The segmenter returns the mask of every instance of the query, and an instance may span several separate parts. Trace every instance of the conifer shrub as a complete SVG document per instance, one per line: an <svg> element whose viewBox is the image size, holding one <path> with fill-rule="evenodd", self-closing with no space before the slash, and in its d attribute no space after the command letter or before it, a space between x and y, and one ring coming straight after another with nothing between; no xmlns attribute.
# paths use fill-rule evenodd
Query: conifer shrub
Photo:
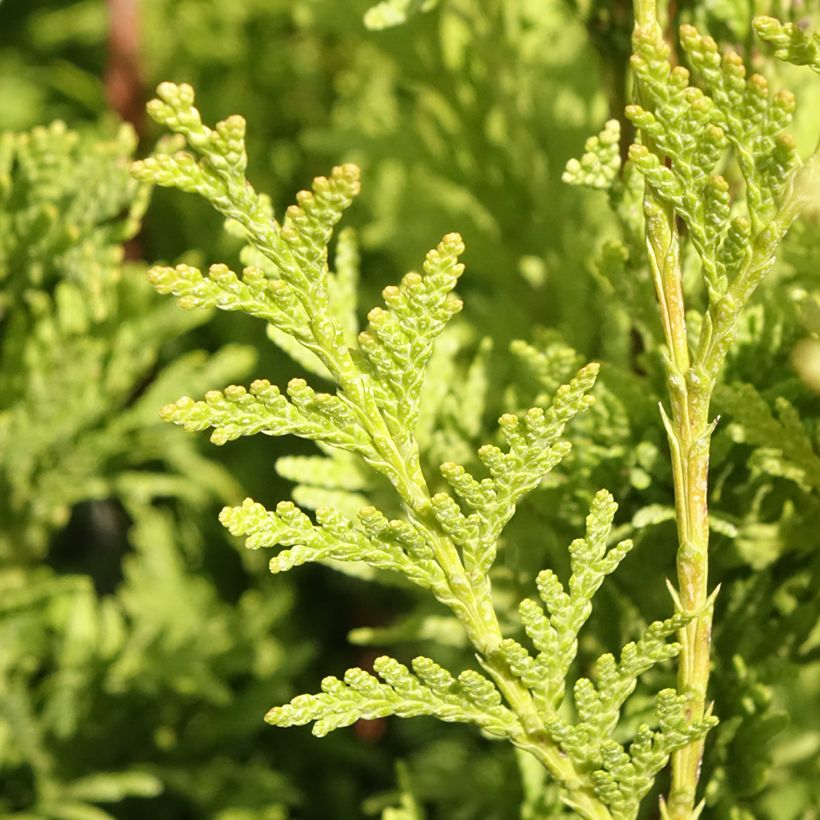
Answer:
<svg viewBox="0 0 820 820"><path fill-rule="evenodd" d="M297 817L470 818L810 818L820 802L818 758L818 379L817 34L809 14L764 2L719 4L589 3L518 0L250 3L190 2L144 46L146 76L170 75L147 108L157 132L173 132L137 163L133 130L52 126L0 136L0 814L11 817L213 816L225 820ZM90 110L79 70L68 84L37 87L26 50L102 42L106 19L92 1L63 9L45 1L4 63L27 81L11 85L12 115ZM140 232L152 185L180 189L206 201L164 193ZM333 167L284 208L294 177ZM146 0L147 31L168 17L166 0ZM139 244L173 259L144 271ZM216 452L247 462L233 478ZM273 345L245 346L257 326ZM342 647L327 635L354 625ZM217 452L186 432L208 432Z"/></svg>
<svg viewBox="0 0 820 820"><path fill-rule="evenodd" d="M315 441L324 455L281 460L282 474L297 479L300 506L284 500L271 510L253 499L223 510L219 520L250 549L280 547L269 563L274 574L314 561L395 574L432 595L475 655L473 667L452 672L424 654L403 662L389 655L322 680L321 689L270 709L265 720L278 727L310 724L317 737L360 720L426 715L477 726L486 736L505 740L540 762L570 812L582 817L638 817L641 802L669 762L669 784L659 802L664 818L696 818L708 803L734 811L726 758L707 774L707 795L698 790L706 740L721 718L709 691L715 606L721 586L709 580L710 530L741 543L741 527L709 512L710 453L718 420L711 406L728 361L742 348L748 305L770 271L786 234L815 191L817 154L802 160L788 131L796 100L786 89L773 92L761 74L747 74L742 57L685 23L676 35L691 71L673 62L653 2L637 2L632 44L632 102L565 167L564 182L607 191L624 239L606 242L596 267L626 310L665 386L659 414L669 448L671 491L667 505L645 505L626 526L616 525L618 505L609 491L585 488L589 504L584 529L569 545L564 580L552 566L538 572L523 596L499 602L493 581L513 514L540 488L567 480L554 474L573 448L566 434L593 404L598 362L572 372L573 351L554 343L542 350L519 341L514 349L550 385L530 407L513 406L474 453L462 442L442 442L421 417L441 413L446 387L425 407L425 381L435 349L464 305L453 293L464 271L462 236L447 233L417 271L382 289L382 301L360 325L355 296L358 265L355 236L343 230L330 257L334 228L359 192L360 171L350 163L315 181L279 219L246 179L245 120L234 114L211 128L202 122L190 85L162 84L148 109L153 119L186 138L187 151L150 157L132 166L137 179L198 194L210 202L245 240L241 274L218 262L204 272L188 264L154 267L148 275L159 293L174 294L182 307L239 311L267 322L271 338L319 381L317 388L296 377L282 389L265 379L208 392L199 400L186 396L162 409L163 418L191 431L208 430L218 446L249 434L291 435ZM594 595L635 546L625 531L672 520L677 528L676 581L666 580L671 599L667 616L644 626L620 649L579 665L579 635L595 609ZM793 403L781 396L775 417L753 386L723 383L717 398L758 443L763 420L780 444L768 472L783 475L795 456L810 490L813 441ZM786 61L812 64L811 38L760 17L755 26ZM765 699L718 735L718 744L731 744L744 724L762 746L780 720L766 711ZM641 676L671 662L677 667L677 684L655 689L653 710L629 704ZM401 23L414 5L384 3L365 18L376 28ZM732 675L749 676L742 654L731 655ZM380 482L381 509L366 502L371 483ZM481 348L469 369L487 381ZM621 151L621 128L635 129L625 157ZM435 456L444 456L435 473L424 468ZM584 471L583 454L566 471ZM735 599L743 583L723 593Z"/></svg>

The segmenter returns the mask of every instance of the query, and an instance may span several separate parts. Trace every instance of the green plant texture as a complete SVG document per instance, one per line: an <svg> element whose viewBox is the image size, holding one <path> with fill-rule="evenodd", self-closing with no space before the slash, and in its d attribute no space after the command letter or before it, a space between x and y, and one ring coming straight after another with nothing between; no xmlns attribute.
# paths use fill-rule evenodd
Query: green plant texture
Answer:
<svg viewBox="0 0 820 820"><path fill-rule="evenodd" d="M175 793L180 801L226 813L245 801L265 817L280 816L293 791L279 772L212 757L202 769L202 757L230 737L260 692L284 678L281 646L267 632L288 612L289 596L265 600L250 586L233 604L193 568L201 562L207 535L196 525L215 505L241 494L228 472L182 440L169 439L155 407L183 383L197 390L215 378L238 377L254 363L253 349L229 344L215 352L169 350L173 341L206 318L169 311L148 285L142 265L124 260L124 243L136 234L150 192L127 174L137 140L126 125L113 134L79 134L58 121L51 126L0 138L1 331L0 496L0 811L4 817L117 817L120 804ZM54 539L70 525L81 540L102 542L110 558L90 563L83 559L86 543L72 557ZM208 735L192 733L188 720L194 711L225 724ZM118 567L117 552L125 547L129 553Z"/></svg>
<svg viewBox="0 0 820 820"><path fill-rule="evenodd" d="M129 178L127 168L137 140L126 125L109 139L85 138L58 122L47 128L2 136L2 263L4 340L0 372L2 391L0 429L4 458L0 474L0 503L4 524L0 547L5 559L41 558L51 532L65 524L73 504L117 495L136 504L167 496L215 492L225 497L236 493L234 482L184 443L169 441L153 410L157 401L181 380L202 385L215 375L247 371L255 359L254 350L238 345L226 347L210 360L200 353L162 362L161 347L205 319L168 311L147 287L139 265L124 260L123 244L136 234L150 192ZM205 482L190 480L201 468ZM164 469L151 469L162 461Z"/></svg>
<svg viewBox="0 0 820 820"><path fill-rule="evenodd" d="M321 694L300 696L267 714L270 724L285 726L313 723L316 736L364 718L430 715L449 721L473 723L490 736L505 738L536 756L563 788L564 801L585 816L632 816L671 752L704 734L713 720L708 715L686 725L683 697L664 689L657 697L657 729L641 724L627 752L613 737L621 707L642 672L678 653L679 645L664 641L692 617L684 614L651 625L639 642L626 645L618 661L611 654L600 658L597 683L582 677L573 688L577 722L567 722L558 711L567 694L566 675L576 653L578 633L590 614L593 595L632 547L628 540L606 548L617 506L605 490L594 497L585 535L571 544L572 574L566 588L550 569L535 580L541 602L526 598L519 607L520 621L535 651L502 634L493 604L490 575L501 533L518 505L568 453L564 427L589 406L598 366L588 365L557 391L549 407L533 407L521 416L506 414L499 419L502 447L488 443L477 452L487 476L477 479L460 464L445 461L439 472L452 491L431 492L421 469L415 436L424 372L435 339L463 305L451 294L464 268L457 260L465 248L458 234L447 235L425 260L422 274L411 273L383 291L384 305L368 312L368 326L355 337L344 332L356 323L334 296L346 283L328 269L328 247L334 226L359 190L359 169L342 165L300 195L279 224L245 178L244 120L234 115L212 129L202 124L190 86L163 85L149 108L151 116L184 136L193 152L151 157L134 165L137 178L201 194L246 232L255 265L245 267L240 278L224 265L212 265L206 274L188 265L152 268L150 280L161 293L173 293L185 308L210 306L242 311L268 322L312 355L337 387L336 394L317 392L302 379L292 379L284 393L264 379L208 393L202 402L185 397L163 409L163 417L190 430L213 429L211 440L218 445L247 434L296 435L354 454L389 480L407 513L393 520L374 507L363 507L354 522L332 507L319 507L314 521L289 501L271 511L253 500L223 510L219 519L250 548L284 546L269 566L278 573L311 560L360 561L373 568L398 572L429 591L457 617L475 648L481 672L471 668L455 676L425 656L414 659L411 669L386 655L373 662L377 678L357 667L323 681Z"/></svg>
<svg viewBox="0 0 820 820"><path fill-rule="evenodd" d="M376 508L364 507L353 521L335 508L320 506L314 520L288 501L271 511L254 501L222 510L221 521L250 548L286 546L269 564L278 573L311 560L360 561L375 569L395 571L429 591L457 617L476 650L480 669L453 675L427 657L415 658L410 668L385 655L373 663L374 676L358 668L324 680L320 695L302 695L268 713L267 721L284 727L312 722L318 736L362 718L423 715L476 724L487 734L508 739L540 760L562 789L562 800L582 816L631 817L671 753L675 753L668 816L692 816L704 734L716 722L705 708L713 598L707 591L708 517L705 500L709 450L709 401L745 302L757 286L799 207L793 142L783 132L795 104L785 91L768 103L765 81L756 74L747 86L740 62L717 55L714 43L684 26L680 39L710 92L688 86L688 72L668 67L667 50L651 9L638 10L633 63L638 104L626 113L645 137L629 151L633 167L644 177L647 248L666 341L672 416L663 415L671 448L680 543L675 617L651 624L640 641L598 660L596 682L581 677L572 685L575 722L560 715L580 630L590 614L593 594L633 546L628 540L606 548L617 506L605 490L594 496L585 535L570 546L571 575L566 589L551 569L536 577L541 604L526 598L519 607L520 621L536 653L502 633L493 603L490 574L503 530L520 502L568 454L564 426L587 407L598 366L586 366L556 392L549 406L499 418L503 446L485 445L477 451L487 477L476 478L464 466L447 460L439 470L450 491L432 492L422 470L416 433L424 372L434 340L463 305L451 294L463 270L461 237L451 233L426 257L423 274L411 273L383 291L384 305L368 312L368 326L355 337L356 317L339 294L349 290L347 239L342 242L337 274L327 268L332 230L359 190L358 168L342 165L299 196L280 224L245 178L244 120L234 115L212 129L202 123L190 86L163 85L148 110L153 118L185 137L192 152L150 158L133 166L138 179L201 194L246 234L250 261L239 276L224 265L212 265L207 274L186 265L154 268L149 276L159 292L175 294L184 308L210 306L242 311L270 323L286 349L301 350L319 374L336 383L336 394L315 392L303 379L291 380L285 393L264 380L207 394L202 402L185 397L163 409L163 417L190 430L211 429L214 444L258 433L301 436L354 455L387 478L401 500L406 516L392 520ZM680 653L680 691L662 690L656 700L657 729L639 726L627 749L612 737L622 706L643 671ZM684 312L676 216L683 220L700 261L709 301L692 364ZM566 181L610 188L617 172L617 122L588 144L585 162L568 165ZM728 144L734 145L746 188L748 216L730 217L729 185L712 170ZM682 643L665 643L677 631ZM671 172L657 157L672 159Z"/></svg>
<svg viewBox="0 0 820 820"><path fill-rule="evenodd" d="M215 817L220 820L614 818L809 820L820 806L820 556L820 411L820 290L816 8L777 0L665 3L654 0L450 0L142 1L134 18L130 110L116 104L116 5L95 0L0 2L0 99L10 131L0 134L0 818ZM165 79L151 102L143 119L140 91Z"/></svg>

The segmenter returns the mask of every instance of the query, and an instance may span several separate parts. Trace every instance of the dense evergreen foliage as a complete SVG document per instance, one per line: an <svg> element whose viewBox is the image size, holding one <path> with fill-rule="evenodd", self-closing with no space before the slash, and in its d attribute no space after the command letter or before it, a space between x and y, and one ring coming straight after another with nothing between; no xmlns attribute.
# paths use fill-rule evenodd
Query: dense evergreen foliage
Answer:
<svg viewBox="0 0 820 820"><path fill-rule="evenodd" d="M584 817L814 818L820 804L820 543L820 301L817 19L792 2L650 3L513 0L338 2L334 0L142 0L133 45L140 49L127 93L116 83L117 23L101 0L14 2L0 3L0 99L5 115L0 151L0 813L2 818L216 817L222 820L380 816L389 820ZM149 85L159 86L145 120L133 103Z"/></svg>

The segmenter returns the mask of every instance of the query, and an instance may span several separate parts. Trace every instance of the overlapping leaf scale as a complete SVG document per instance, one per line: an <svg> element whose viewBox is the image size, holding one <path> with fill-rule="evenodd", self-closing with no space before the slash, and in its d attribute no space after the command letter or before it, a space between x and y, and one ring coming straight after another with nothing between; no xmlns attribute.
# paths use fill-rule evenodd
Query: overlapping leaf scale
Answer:
<svg viewBox="0 0 820 820"><path fill-rule="evenodd" d="M758 229L774 215L797 160L793 138L784 131L791 120L795 104L793 95L786 90L770 96L767 80L756 73L747 79L742 59L734 52L719 53L716 43L709 37L701 37L692 26L681 27L681 42L707 93L689 84L689 72L681 66L669 67L668 48L651 28L637 34L638 49L631 62L641 84L641 104L627 106L627 116L648 137L648 144L630 147L630 158L659 197L673 206L686 223L692 240L702 260L704 274L712 291L720 295L743 265L743 246L748 244L750 228ZM730 221L729 184L714 169L730 143L747 184L746 196L751 226L744 215ZM662 162L661 156L670 157L669 167Z"/></svg>
<svg viewBox="0 0 820 820"><path fill-rule="evenodd" d="M240 276L223 264L211 265L206 276L196 267L184 263L173 267L156 265L148 272L148 278L159 293L178 296L178 304L185 309L212 307L230 311L240 311L261 319L304 342L311 340L308 330L308 319L303 307L290 288L280 280L268 278L260 268L252 266L245 267Z"/></svg>
<svg viewBox="0 0 820 820"><path fill-rule="evenodd" d="M493 736L516 738L523 732L515 714L502 705L500 694L491 681L472 670L464 671L456 678L429 658L417 657L412 662L412 671L391 657L381 656L372 664L378 678L359 668L348 669L343 680L333 677L324 678L321 693L299 695L288 704L271 709L266 716L267 723L279 726L303 725L313 722L313 735L323 736L335 729L350 725L360 719L372 719L394 715L405 717L429 715L448 722L472 723Z"/></svg>
<svg viewBox="0 0 820 820"><path fill-rule="evenodd" d="M559 387L549 409L532 408L520 417L507 413L498 420L507 445L507 450L488 444L478 450L479 457L491 475L478 481L463 466L448 462L441 466L441 472L456 494L473 511L466 516L453 499L442 493L433 497L434 512L441 525L461 548L466 569L477 576L486 574L495 559L498 537L524 495L536 487L542 480L569 452L571 444L561 438L566 425L573 417L588 408L594 400L589 394L594 385L599 366L593 363L581 369L570 383Z"/></svg>
<svg viewBox="0 0 820 820"><path fill-rule="evenodd" d="M329 177L318 177L313 180L312 191L301 191L295 196L298 204L288 207L282 226L282 234L301 270L312 276L318 284L326 281L328 250L334 227L359 191L359 171L354 165L335 167Z"/></svg>
<svg viewBox="0 0 820 820"><path fill-rule="evenodd" d="M241 506L224 508L220 514L220 521L233 535L244 536L246 546L251 549L281 545L289 548L278 553L270 562L270 570L274 573L282 572L307 562L330 560L365 563L374 568L399 572L420 586L436 589L444 586L444 575L435 562L428 546L411 525L401 520L389 520L372 507L363 508L358 514L357 525L333 508L323 507L316 511L316 524L292 502L281 501L273 512L251 499L246 499Z"/></svg>
<svg viewBox="0 0 820 820"><path fill-rule="evenodd" d="M134 164L131 171L139 179L200 194L243 231L265 263L247 267L241 280L221 265L211 272L210 283L195 270L183 265L176 269L160 268L153 274L156 286L166 292L181 292L184 307L207 302L226 309L241 309L265 319L308 347L332 373L334 356L327 352L345 350L343 335L327 311L328 299L327 247L334 227L359 190L359 169L352 165L336 166L328 177L314 179L312 190L298 193L297 203L288 209L282 226L273 217L268 199L258 194L246 180L245 123L242 117L230 116L212 129L202 123L191 86L162 83L157 90L158 98L149 103L148 110L153 119L185 137L191 151L152 156Z"/></svg>
<svg viewBox="0 0 820 820"><path fill-rule="evenodd" d="M607 550L607 544L617 506L608 492L600 491L594 498L587 520L587 535L570 546L572 572L567 589L553 571L548 569L540 572L535 582L543 605L532 599L526 599L519 605L519 616L526 632L537 652L534 658L522 645L511 639L504 640L501 650L509 667L535 693L543 715L551 719L564 698L567 672L577 653L577 635L592 611L592 598L606 576L614 570L632 547L631 541L624 541Z"/></svg>
<svg viewBox="0 0 820 820"><path fill-rule="evenodd" d="M688 725L686 718L686 698L671 689L664 689L656 697L655 709L658 729L652 729L647 723L639 726L627 750L619 742L609 737L601 739L584 723L574 726L559 716L548 722L548 732L581 771L590 771L595 793L609 808L613 817L624 820L635 817L642 799L653 785L655 777L666 764L671 753L695 739L703 737L718 721L709 714L701 720Z"/></svg>
<svg viewBox="0 0 820 820"><path fill-rule="evenodd" d="M425 367L431 356L434 342L451 318L461 310L462 303L452 292L465 267L457 260L465 249L460 235L453 233L445 236L436 248L428 253L423 266L423 274L407 273L398 286L389 286L382 291L386 308L374 307L368 314L368 326L358 337L364 362L373 375L374 386L386 417L398 436L414 429L418 417L420 396Z"/></svg>
<svg viewBox="0 0 820 820"><path fill-rule="evenodd" d="M791 121L796 102L790 91L782 90L771 96L766 79L758 74L747 75L743 60L737 53L730 51L721 54L714 39L700 35L694 27L686 25L680 29L680 41L693 67L715 104L716 117L732 147L748 187L747 195L751 218L765 220L767 215L771 215L797 161L794 139L783 131Z"/></svg>
<svg viewBox="0 0 820 820"><path fill-rule="evenodd" d="M820 31L807 32L790 22L784 23L774 18L765 16L758 16L753 22L757 35L775 48L774 54L777 58L795 65L807 65L820 74Z"/></svg>
<svg viewBox="0 0 820 820"><path fill-rule="evenodd" d="M328 308L348 347L355 347L359 326L357 314L357 288L360 261L356 233L352 228L346 227L339 232L335 255L335 271L327 272L328 288ZM297 332L285 330L283 324L268 324L267 335L275 344L309 372L329 380L334 378L317 353ZM266 267L264 257L256 251L251 244L242 249L242 261L252 260Z"/></svg>
<svg viewBox="0 0 820 820"><path fill-rule="evenodd" d="M190 431L199 431L212 428L211 441L219 445L246 436L262 433L273 436L290 434L326 443L367 456L371 454L369 438L359 425L346 403L337 396L316 392L301 379L294 379L289 382L286 395L268 381L259 379L252 382L249 389L232 384L223 391L209 391L201 402L185 396L161 409L161 417Z"/></svg>
<svg viewBox="0 0 820 820"><path fill-rule="evenodd" d="M618 175L621 165L619 146L621 132L619 120L613 119L608 121L602 131L586 140L583 154L580 160L574 158L569 160L562 175L562 180L567 184L605 190L611 188Z"/></svg>
<svg viewBox="0 0 820 820"><path fill-rule="evenodd" d="M588 618L591 611L591 599L600 587L605 576L613 572L633 546L630 540L621 541L611 548L607 546L615 514L618 507L609 491L601 490L594 496L586 523L586 534L584 538L575 540L569 547L571 562L572 574L569 581L569 597L581 610L576 614L572 615L567 624L577 631L582 623ZM542 587L546 590L546 586L539 582L539 590L544 598Z"/></svg>
<svg viewBox="0 0 820 820"><path fill-rule="evenodd" d="M597 684L587 678L580 678L574 686L574 700L579 719L597 736L604 737L611 735L617 725L622 705L634 690L639 677L655 665L677 657L681 648L679 643L666 640L692 620L692 616L678 613L667 620L652 622L638 641L629 643L623 647L618 662L612 654L602 655L595 664L595 677Z"/></svg>
<svg viewBox="0 0 820 820"><path fill-rule="evenodd" d="M630 146L629 157L660 198L672 205L686 222L704 265L704 274L714 288L720 275L716 260L716 248L728 217L728 186L723 178L713 172L728 143L721 116L713 100L698 88L689 85L689 72L681 66L669 67L668 48L648 31L642 38L632 64L641 82L641 105L629 105L626 111L627 117L648 137L648 144ZM671 164L668 168L660 155L670 156Z"/></svg>
<svg viewBox="0 0 820 820"><path fill-rule="evenodd" d="M514 340L510 345L510 352L524 369L528 386L532 385L538 388L533 404L537 405L548 404L557 390L571 378L583 364L583 357L556 334L546 333L533 344L522 340Z"/></svg>
<svg viewBox="0 0 820 820"><path fill-rule="evenodd" d="M241 202L250 215L269 216L253 189L241 190L245 187L244 174L247 164L247 157L245 149L245 119L236 114L218 123L213 130L204 124L196 107L194 89L189 85L164 82L157 89L157 97L148 103L147 110L152 119L184 137L193 154L185 151L150 157L131 166L135 176L165 187L175 187L202 195L227 216L234 218L237 204ZM236 220L244 226L247 219Z"/></svg>
<svg viewBox="0 0 820 820"><path fill-rule="evenodd" d="M801 186L795 182L799 162L793 137L785 131L795 110L794 95L784 90L771 95L766 79L756 73L748 77L742 58L731 50L721 55L713 38L701 36L693 26L685 25L680 28L680 41L703 91L689 84L689 72L681 66L669 67L668 48L655 25L636 31L636 52L632 57L641 105L627 107L627 115L643 134L644 144L630 147L630 158L657 198L670 205L687 224L688 234L700 258L709 299L694 357L693 376L705 382L715 379L736 331L738 315L772 264L777 247L800 208ZM745 183L733 204L728 182L713 170L729 145Z"/></svg>

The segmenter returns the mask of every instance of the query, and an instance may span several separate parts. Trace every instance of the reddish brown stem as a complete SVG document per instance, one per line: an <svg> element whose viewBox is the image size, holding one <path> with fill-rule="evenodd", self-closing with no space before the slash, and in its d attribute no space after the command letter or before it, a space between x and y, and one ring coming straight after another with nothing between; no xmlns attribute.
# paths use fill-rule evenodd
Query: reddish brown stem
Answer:
<svg viewBox="0 0 820 820"><path fill-rule="evenodd" d="M144 128L144 90L141 76L139 50L139 0L107 0L109 20L108 57L105 74L106 99L110 107L119 114L123 120L132 124L141 136Z"/></svg>

